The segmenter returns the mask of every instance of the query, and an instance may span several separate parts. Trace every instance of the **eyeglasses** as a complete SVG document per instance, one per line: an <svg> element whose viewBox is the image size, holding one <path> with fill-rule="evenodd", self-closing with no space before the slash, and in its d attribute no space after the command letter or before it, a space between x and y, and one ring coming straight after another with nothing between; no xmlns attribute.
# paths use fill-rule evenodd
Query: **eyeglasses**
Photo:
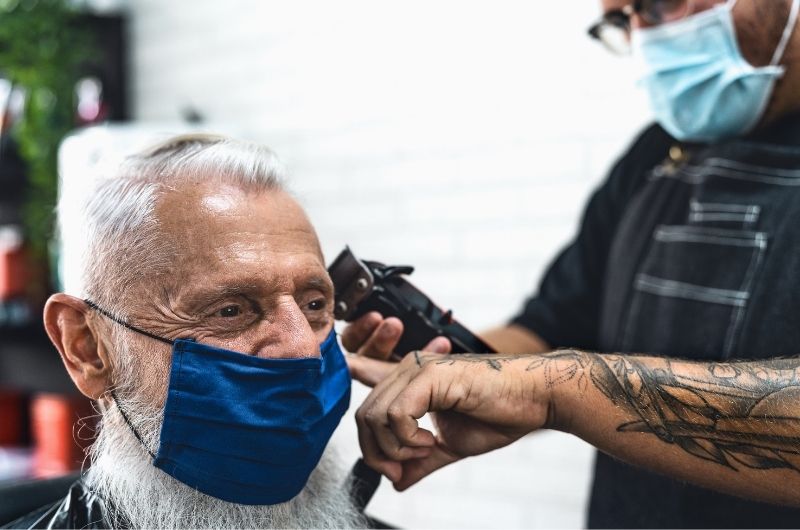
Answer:
<svg viewBox="0 0 800 530"><path fill-rule="evenodd" d="M589 35L600 42L613 53L620 55L630 54L631 16L638 15L647 25L658 25L678 20L686 17L692 10L694 0L635 0L621 9L614 9L605 13L600 21L591 26L588 31Z"/></svg>

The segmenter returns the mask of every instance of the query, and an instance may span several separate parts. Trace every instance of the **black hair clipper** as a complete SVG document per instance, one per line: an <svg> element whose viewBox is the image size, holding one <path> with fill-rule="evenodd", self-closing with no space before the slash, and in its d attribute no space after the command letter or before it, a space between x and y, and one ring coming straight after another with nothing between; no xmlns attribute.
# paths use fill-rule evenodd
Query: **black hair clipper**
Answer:
<svg viewBox="0 0 800 530"><path fill-rule="evenodd" d="M421 349L437 336L447 337L452 345L452 353L494 353L493 349L454 319L451 310L443 311L426 295L409 282L405 277L415 270L410 266L388 266L378 262L359 260L347 246L327 269L334 284L335 298L334 315L337 320L352 321L371 311L377 311L385 317L398 317L404 323L404 331L395 349L397 354L402 356L412 351Z"/></svg>
<svg viewBox="0 0 800 530"><path fill-rule="evenodd" d="M415 270L410 266L388 266L378 262L358 260L349 247L345 248L327 269L334 284L335 300L334 315L337 320L352 321L371 311L377 311L385 317L398 317L404 323L404 331L394 351L401 356L413 351L421 349L437 336L448 337L452 346L452 353L496 353L493 349L453 318L452 311L443 311L427 296L409 282L405 277ZM381 475L359 459L351 471L349 479L350 496L354 504L362 513L380 484Z"/></svg>

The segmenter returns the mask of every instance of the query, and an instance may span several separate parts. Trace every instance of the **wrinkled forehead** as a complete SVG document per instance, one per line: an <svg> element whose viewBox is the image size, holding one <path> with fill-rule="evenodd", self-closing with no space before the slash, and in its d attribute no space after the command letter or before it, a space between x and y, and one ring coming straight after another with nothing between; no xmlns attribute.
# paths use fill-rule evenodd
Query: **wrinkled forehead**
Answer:
<svg viewBox="0 0 800 530"><path fill-rule="evenodd" d="M287 192L276 190L249 190L229 184L209 182L205 183L189 183L173 188L161 197L155 209L160 231L172 245L174 269L169 274L182 280L202 281L209 275L244 270L279 279L299 267L325 267L316 234L306 214L297 202Z"/></svg>

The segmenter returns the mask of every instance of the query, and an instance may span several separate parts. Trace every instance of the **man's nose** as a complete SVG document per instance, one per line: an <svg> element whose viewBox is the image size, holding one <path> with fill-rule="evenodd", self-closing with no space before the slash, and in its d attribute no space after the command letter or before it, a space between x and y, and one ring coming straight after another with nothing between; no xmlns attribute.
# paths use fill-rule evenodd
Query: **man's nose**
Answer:
<svg viewBox="0 0 800 530"><path fill-rule="evenodd" d="M268 335L256 354L263 358L298 358L319 357L319 346L320 342L316 334L310 325L305 315L293 298L289 300L283 300L275 306L272 317L267 324L268 330Z"/></svg>

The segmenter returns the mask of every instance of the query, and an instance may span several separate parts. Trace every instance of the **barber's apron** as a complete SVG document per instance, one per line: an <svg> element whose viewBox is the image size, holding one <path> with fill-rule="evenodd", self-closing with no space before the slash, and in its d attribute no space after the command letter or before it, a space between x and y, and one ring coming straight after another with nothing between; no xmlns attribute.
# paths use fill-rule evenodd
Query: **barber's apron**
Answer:
<svg viewBox="0 0 800 530"><path fill-rule="evenodd" d="M741 140L692 152L679 168L667 165L654 169L632 200L617 231L607 269L600 334L602 351L642 353L701 360L743 359L793 355L800 353L800 147L779 147ZM800 527L800 510L751 502L691 486L625 465L603 454L597 456L588 525L594 527Z"/></svg>

